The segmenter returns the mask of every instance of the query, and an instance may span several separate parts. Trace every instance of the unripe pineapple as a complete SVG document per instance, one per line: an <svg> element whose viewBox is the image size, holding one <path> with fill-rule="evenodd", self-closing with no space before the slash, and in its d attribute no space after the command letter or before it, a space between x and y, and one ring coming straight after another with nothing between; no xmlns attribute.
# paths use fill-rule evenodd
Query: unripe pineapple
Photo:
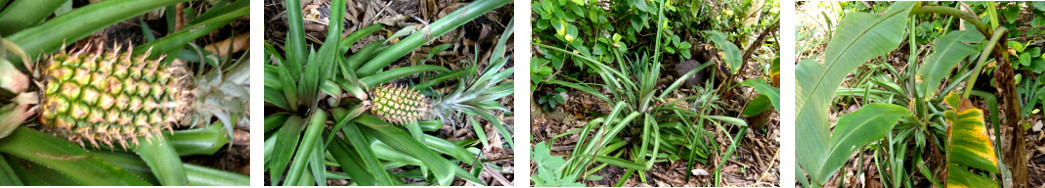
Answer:
<svg viewBox="0 0 1045 188"><path fill-rule="evenodd" d="M119 45L106 53L99 47L93 49L88 46L71 52L62 52L44 59L39 68L39 78L42 84L39 118L43 126L42 130L84 145L85 141L96 147L101 143L112 147L114 142L125 148L131 144L137 144L139 136L149 136L154 135L165 129L169 130L186 114L189 104L194 100L188 79L191 74L179 63L168 65L161 65L163 57L148 60L149 52L139 55L132 55L131 50L121 52Z"/></svg>
<svg viewBox="0 0 1045 188"><path fill-rule="evenodd" d="M370 112L382 119L391 123L396 123L400 124L424 119L428 115L429 109L429 102L427 97L406 87L394 85L385 85L373 89L370 94L371 102Z"/></svg>

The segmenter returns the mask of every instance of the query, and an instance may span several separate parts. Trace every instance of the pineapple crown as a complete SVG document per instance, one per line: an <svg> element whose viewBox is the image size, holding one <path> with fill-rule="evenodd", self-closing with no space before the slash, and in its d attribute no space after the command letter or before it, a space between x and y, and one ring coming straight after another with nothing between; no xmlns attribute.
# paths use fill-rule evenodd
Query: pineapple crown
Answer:
<svg viewBox="0 0 1045 188"><path fill-rule="evenodd" d="M114 44L112 50L107 51L99 45L95 46L89 44L72 51L62 50L57 54L42 59L37 69L38 83L41 87L40 95L39 118L43 126L42 130L84 145L84 141L96 147L103 144L113 147L114 142L125 148L131 144L138 144L138 137L149 137L164 129L171 130L188 111L194 98L189 79L191 75L182 62L176 61L169 65L162 65L164 56L154 59L149 59L151 48L142 54L134 55L131 46L122 52L119 44Z"/></svg>

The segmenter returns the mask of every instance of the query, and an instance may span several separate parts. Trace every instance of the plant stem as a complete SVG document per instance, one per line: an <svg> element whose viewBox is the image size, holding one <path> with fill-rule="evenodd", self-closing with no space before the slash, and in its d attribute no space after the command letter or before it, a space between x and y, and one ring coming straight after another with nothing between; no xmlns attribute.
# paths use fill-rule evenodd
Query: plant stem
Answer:
<svg viewBox="0 0 1045 188"><path fill-rule="evenodd" d="M978 77L981 70L986 64L986 62L989 57L991 50L989 47L997 45L1001 37L1006 33L1007 33L1008 29L1004 27L1000 27L993 33L995 33L990 39L987 44L988 48L983 50L980 55L977 63L973 70L973 71L966 83L966 86L961 98L963 99L967 99ZM997 62L1000 63L1009 63L1007 62Z"/></svg>
<svg viewBox="0 0 1045 188"><path fill-rule="evenodd" d="M948 15L955 16L967 21L975 27L985 36L991 36L988 25L980 20L978 17L971 13L962 11L958 9L950 7L940 6L922 6L924 7L919 7L912 10L910 14L923 14L932 13Z"/></svg>

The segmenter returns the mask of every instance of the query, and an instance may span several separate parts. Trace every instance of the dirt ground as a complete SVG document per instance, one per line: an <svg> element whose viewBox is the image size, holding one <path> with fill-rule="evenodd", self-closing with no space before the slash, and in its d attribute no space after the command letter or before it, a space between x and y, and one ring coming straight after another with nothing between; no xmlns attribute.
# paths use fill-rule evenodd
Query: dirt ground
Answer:
<svg viewBox="0 0 1045 188"><path fill-rule="evenodd" d="M405 27L412 26L422 27L466 5L472 1L438 0L404 1L399 0L347 0L346 17L342 22L344 27L342 31L345 36L373 24L384 24L386 28L361 39L348 51L350 55L366 45L383 40ZM501 8L494 10L448 33L421 47L399 60L388 66L392 68L415 65L418 61L426 58L433 47L445 44L451 44L450 48L437 54L431 59L426 60L424 64L445 66L453 70L466 66L478 55L480 68L485 68L489 56L496 41L512 18L512 3ZM302 5L307 44L317 49L325 38L330 14L329 0L302 0ZM282 52L287 32L286 14L282 0L265 0L265 42ZM487 136L491 145L483 150L487 162L502 167L504 172L513 172L514 151L504 146L502 139L495 131L488 131ZM452 141L477 138L472 126L459 116L449 119L444 119L445 126L433 135ZM488 185L494 186L513 185L514 173L498 173L494 170L486 169L478 178ZM505 128L510 131L514 125L514 118L509 115L502 115ZM503 105L513 110L513 94L499 101ZM437 91L447 91L454 86L444 83L433 87ZM478 123L482 124L485 130L495 130L492 124L480 118ZM506 48L506 55L512 57L513 41L509 39ZM342 180L329 180L328 185L344 185L349 182ZM458 179L451 185L472 185L469 183ZM394 81L399 82L418 78L414 76ZM514 61L510 60L504 67L514 67ZM475 54L475 45L479 45L480 54ZM465 169L471 169L471 166L461 166ZM419 180L403 180L409 183ZM397 42L397 39L392 39L391 43ZM341 169L329 169L337 171Z"/></svg>

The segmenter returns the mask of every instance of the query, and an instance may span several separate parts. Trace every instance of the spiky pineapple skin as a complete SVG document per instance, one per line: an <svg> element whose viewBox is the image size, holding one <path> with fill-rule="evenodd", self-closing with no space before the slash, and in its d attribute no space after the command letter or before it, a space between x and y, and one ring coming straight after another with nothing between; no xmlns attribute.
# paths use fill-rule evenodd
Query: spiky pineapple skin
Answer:
<svg viewBox="0 0 1045 188"><path fill-rule="evenodd" d="M103 143L111 147L116 143L124 148L138 143L138 137L157 135L162 130L169 129L186 114L186 105L193 100L190 91L187 71L182 64L161 65L163 57L148 60L149 52L134 56L131 50L121 51L119 45L106 52L101 48L87 46L69 53L64 51L44 59L40 68L40 80L43 84L39 119L43 125L42 130L78 143L82 145L86 142L96 147Z"/></svg>
<svg viewBox="0 0 1045 188"><path fill-rule="evenodd" d="M398 124L422 120L426 117L429 110L429 102L427 97L419 93L404 86L392 85L386 85L375 88L370 92L371 102L370 112L382 119L388 122Z"/></svg>

